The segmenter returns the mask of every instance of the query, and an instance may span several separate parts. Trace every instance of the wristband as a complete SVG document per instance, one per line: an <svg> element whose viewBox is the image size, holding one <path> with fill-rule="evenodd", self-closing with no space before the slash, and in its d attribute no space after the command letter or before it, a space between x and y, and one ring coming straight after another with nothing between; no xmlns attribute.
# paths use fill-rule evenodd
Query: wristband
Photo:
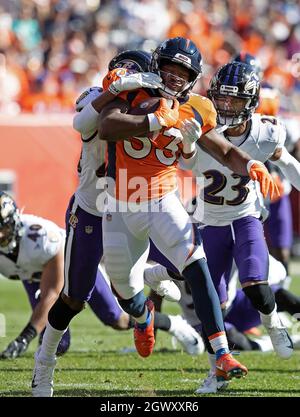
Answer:
<svg viewBox="0 0 300 417"><path fill-rule="evenodd" d="M154 113L151 113L147 115L149 124L149 130L150 132L158 130L160 130L162 127L158 120L158 119Z"/></svg>
<svg viewBox="0 0 300 417"><path fill-rule="evenodd" d="M263 165L260 161L254 160L250 160L249 162L248 160L247 166L247 170L249 174L252 166L252 165L256 163L259 164Z"/></svg>
<svg viewBox="0 0 300 417"><path fill-rule="evenodd" d="M114 82L113 83L112 82L108 88L108 91L114 95L117 95L121 92L115 87Z"/></svg>

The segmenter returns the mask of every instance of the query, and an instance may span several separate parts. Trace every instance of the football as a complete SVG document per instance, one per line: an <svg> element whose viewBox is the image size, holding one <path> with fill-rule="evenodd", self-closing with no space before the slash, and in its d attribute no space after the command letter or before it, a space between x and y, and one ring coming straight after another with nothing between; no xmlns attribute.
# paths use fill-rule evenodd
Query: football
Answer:
<svg viewBox="0 0 300 417"><path fill-rule="evenodd" d="M159 107L160 101L162 97L152 97L141 102L136 106L130 109L129 109L128 113L134 115L144 115L152 113L154 113L157 109ZM167 99L167 103L170 108L172 108L173 104L173 100L171 99Z"/></svg>

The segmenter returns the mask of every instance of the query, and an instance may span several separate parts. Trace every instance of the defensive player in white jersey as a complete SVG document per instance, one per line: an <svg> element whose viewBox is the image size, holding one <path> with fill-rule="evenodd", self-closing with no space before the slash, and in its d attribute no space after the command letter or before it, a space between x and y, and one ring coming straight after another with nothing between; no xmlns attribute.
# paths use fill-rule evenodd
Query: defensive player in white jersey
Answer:
<svg viewBox="0 0 300 417"><path fill-rule="evenodd" d="M33 312L29 322L19 335L14 339L0 355L0 359L6 359L19 357L25 353L30 343L38 333L41 337L46 324L48 311L58 297L63 285L63 250L65 239L65 231L52 222L36 216L27 214L20 214L12 198L6 194L0 191L0 273L7 278L22 281L28 296ZM99 267L97 273L95 287L88 302L90 307L101 322L117 330L126 330L132 327L133 322L126 312L122 311L103 276ZM157 313L155 318L156 328L170 332L181 344L186 351L191 354L200 354L203 350L203 344L196 332L179 316L174 316ZM56 354L62 355L68 350L70 343L70 334L68 330L63 336L58 346Z"/></svg>
<svg viewBox="0 0 300 417"><path fill-rule="evenodd" d="M270 335L275 350L281 358L289 358L293 351L292 343L277 314L274 296L268 284L268 260L269 256L260 219L261 211L259 194L256 189L257 184L246 176L238 175L202 151L200 142L193 169L195 177L204 176L204 188L200 195L201 204L199 204L193 217L205 226L201 231L205 251L212 276L222 304L227 301L227 295L221 283L222 277L231 267L233 257L239 271L239 277L243 290L260 313L262 322ZM297 189L300 189L300 164L288 152L284 147L285 129L276 119L253 113L258 104L259 90L259 81L257 76L247 64L235 62L222 66L212 79L208 93L217 111L217 121L223 132L224 138L246 152L254 158L262 162L269 160L281 169L283 173Z"/></svg>
<svg viewBox="0 0 300 417"><path fill-rule="evenodd" d="M50 221L31 215L21 215L12 198L4 192L0 192L0 273L5 277L22 280L28 295L33 312L27 325L18 336L1 354L1 358L14 358L24 353L33 339L44 330L47 320L48 311L58 297L63 285L63 251L65 235L64 231ZM63 354L69 348L69 333L67 331L58 348L57 353Z"/></svg>
<svg viewBox="0 0 300 417"><path fill-rule="evenodd" d="M270 252L274 257L284 264L288 274L289 272L288 267L293 238L292 211L289 196L291 189L290 182L283 176L278 168L271 164L267 163L267 167L275 178L281 191L279 199L272 202L266 201L269 213L267 219L264 223L264 228L266 233L266 237ZM286 129L286 137L285 146L290 153L292 152L294 147L300 136L299 131L299 124L294 118L283 118L279 116L280 102L280 98L279 91L267 83L263 81L263 73L260 61L254 56L246 52L242 52L234 57L232 61L245 63L249 65L261 80L261 85L259 101L259 105L255 112L265 115L277 116L284 125ZM291 277L289 277L286 281L286 286Z"/></svg>

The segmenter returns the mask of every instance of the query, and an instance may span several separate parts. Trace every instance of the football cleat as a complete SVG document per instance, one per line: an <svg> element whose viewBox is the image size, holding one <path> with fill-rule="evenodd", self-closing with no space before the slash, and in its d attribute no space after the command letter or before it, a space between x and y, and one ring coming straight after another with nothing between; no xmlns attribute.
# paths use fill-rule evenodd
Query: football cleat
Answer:
<svg viewBox="0 0 300 417"><path fill-rule="evenodd" d="M199 355L203 353L205 349L203 341L201 337L192 326L189 325L188 322L179 315L175 316L169 316L171 322L170 333L173 335L172 342L173 347L175 348L178 341L183 348L188 354L193 355Z"/></svg>
<svg viewBox="0 0 300 417"><path fill-rule="evenodd" d="M289 359L291 356L293 352L293 343L286 329L282 324L280 321L280 325L276 327L267 327L265 326L268 333L270 337L274 350L280 358L285 359Z"/></svg>
<svg viewBox="0 0 300 417"><path fill-rule="evenodd" d="M234 359L230 353L226 353L226 354L221 355L219 359L216 360L216 376L218 381L227 380L229 380L233 378L240 378L246 376L248 372L248 369L243 365L241 363Z"/></svg>
<svg viewBox="0 0 300 417"><path fill-rule="evenodd" d="M211 371L210 371L206 379L205 378L199 388L194 392L197 394L207 394L216 393L223 390L226 390L229 384L229 381L223 379L218 381L215 372Z"/></svg>
<svg viewBox="0 0 300 417"><path fill-rule="evenodd" d="M146 357L150 356L153 350L155 344L154 325L154 306L153 302L149 299L145 303L151 315L151 319L150 324L145 328L138 327L138 323L135 323L134 332L134 340L137 351L141 357Z"/></svg>
<svg viewBox="0 0 300 417"><path fill-rule="evenodd" d="M149 276L145 274L144 277L144 281L146 285L147 285L159 295L167 300L172 302L176 302L180 300L181 297L181 293L179 289L175 283L171 280L162 280L156 279L150 275Z"/></svg>
<svg viewBox="0 0 300 417"><path fill-rule="evenodd" d="M32 388L32 397L53 397L53 379L54 371L56 363L56 358L52 361L43 361L39 359L40 347L35 354L35 364L33 372L33 377L31 386Z"/></svg>

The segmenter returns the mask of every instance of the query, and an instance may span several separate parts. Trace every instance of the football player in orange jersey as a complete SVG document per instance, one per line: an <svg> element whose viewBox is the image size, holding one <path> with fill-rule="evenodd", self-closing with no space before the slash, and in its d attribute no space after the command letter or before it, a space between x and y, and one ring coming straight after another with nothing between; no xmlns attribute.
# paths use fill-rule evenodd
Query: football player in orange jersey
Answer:
<svg viewBox="0 0 300 417"><path fill-rule="evenodd" d="M134 334L136 347L141 356L148 357L154 348L153 316L154 306L144 295L143 269L148 255L150 238L157 247L176 267L190 285L197 315L203 324L204 330L217 357L217 376L227 379L246 375L248 370L230 355L218 298L209 273L201 240L176 194L176 166L183 157L185 164L192 161L196 151L195 142L199 140L205 150L233 171L259 181L263 194L277 195L277 188L268 172L260 162L251 160L249 156L221 138L214 129L216 122L216 113L210 100L190 92L201 73L201 55L194 43L189 40L178 37L164 42L153 52L151 69L163 79L163 85L158 91L163 98L157 110L145 116L126 114L126 112L154 94L144 88L132 94L124 94L103 109L99 118L99 130L101 139L107 140L109 154L108 175L116 180L116 188L108 191L108 208L103 220L103 243L106 269L122 308L136 319ZM166 98L175 101L172 109L167 105ZM151 140L153 131L156 135Z"/></svg>

